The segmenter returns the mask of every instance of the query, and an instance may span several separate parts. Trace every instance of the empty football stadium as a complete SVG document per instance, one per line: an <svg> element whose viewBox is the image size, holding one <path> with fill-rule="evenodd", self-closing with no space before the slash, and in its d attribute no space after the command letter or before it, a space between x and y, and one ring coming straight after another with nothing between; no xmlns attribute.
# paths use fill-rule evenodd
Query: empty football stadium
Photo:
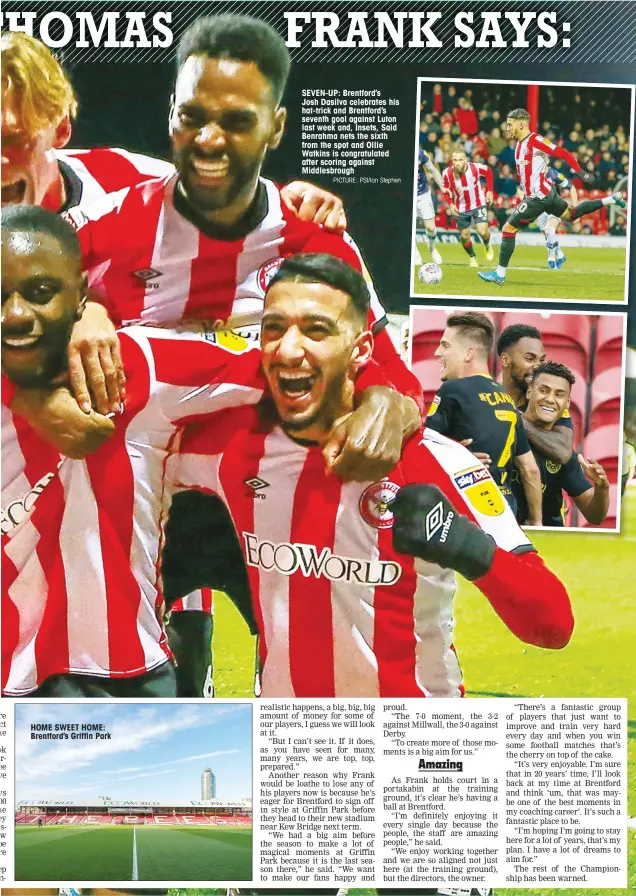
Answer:
<svg viewBox="0 0 636 896"><path fill-rule="evenodd" d="M213 799L204 801L187 801L180 805L128 801L110 804L84 805L66 802L39 801L19 804L15 816L16 880L186 881L247 880L251 878L252 848L252 801L242 800L231 802Z"/></svg>

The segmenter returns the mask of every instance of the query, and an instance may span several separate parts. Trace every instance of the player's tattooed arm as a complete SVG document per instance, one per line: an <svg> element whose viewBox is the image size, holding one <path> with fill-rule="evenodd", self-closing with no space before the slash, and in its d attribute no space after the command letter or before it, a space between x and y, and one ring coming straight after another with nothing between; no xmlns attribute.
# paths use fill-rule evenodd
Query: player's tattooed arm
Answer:
<svg viewBox="0 0 636 896"><path fill-rule="evenodd" d="M11 400L11 410L26 420L42 440L52 445L59 454L75 459L81 459L98 450L114 433L115 427L113 420L107 417L91 411L87 414L80 409L73 395L66 386L48 389L32 388L17 388Z"/></svg>
<svg viewBox="0 0 636 896"><path fill-rule="evenodd" d="M358 408L335 425L323 450L327 469L346 481L376 481L388 475L400 459L404 440L414 433L421 425L421 416L419 408L413 399L385 386L374 386L363 390Z"/></svg>
<svg viewBox="0 0 636 896"><path fill-rule="evenodd" d="M525 416L521 414L528 440L533 447L550 460L564 466L572 456L574 435L573 430L565 426L555 426L549 431L540 428L530 421Z"/></svg>
<svg viewBox="0 0 636 896"><path fill-rule="evenodd" d="M604 468L597 462L591 459L586 459L583 455L579 455L578 459L585 474L593 483L593 487L579 495L574 497L574 502L588 522L594 525L601 525L606 518L609 510L609 500L610 494L609 483Z"/></svg>
<svg viewBox="0 0 636 896"><path fill-rule="evenodd" d="M542 486L540 472L532 451L514 457L514 463L520 476L528 508L528 518L523 524L531 526L542 526Z"/></svg>
<svg viewBox="0 0 636 896"><path fill-rule="evenodd" d="M68 367L71 386L79 407L88 414L93 407L101 414L117 413L124 397L125 377L116 330L108 315L106 308L97 301L90 301L90 296L81 317L73 327L68 350Z"/></svg>
<svg viewBox="0 0 636 896"><path fill-rule="evenodd" d="M346 230L347 220L342 200L337 196L321 188L306 182L293 181L281 189L281 197L289 209L297 215L301 220L312 221L323 226L325 230L341 234Z"/></svg>

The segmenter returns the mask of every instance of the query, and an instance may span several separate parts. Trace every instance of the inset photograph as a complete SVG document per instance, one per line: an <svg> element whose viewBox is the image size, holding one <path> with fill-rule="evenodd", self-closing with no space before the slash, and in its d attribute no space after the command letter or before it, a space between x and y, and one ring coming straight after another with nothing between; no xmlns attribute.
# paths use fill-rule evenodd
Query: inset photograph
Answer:
<svg viewBox="0 0 636 896"><path fill-rule="evenodd" d="M453 309L411 306L411 368L422 384L428 408L425 426L466 445L486 465L521 525L542 528L619 530L622 399L623 395L626 314L617 313L594 314L457 308ZM466 488L475 488L476 482L466 482Z"/></svg>
<svg viewBox="0 0 636 896"><path fill-rule="evenodd" d="M444 81L422 78L418 84L413 211L412 294L435 296L481 296L505 299L571 300L626 303L629 238L629 189L633 137L634 91L633 86L475 81Z"/></svg>
<svg viewBox="0 0 636 896"><path fill-rule="evenodd" d="M252 873L252 707L248 704L62 704L32 704L16 705L15 874L17 881L224 881L251 880Z"/></svg>

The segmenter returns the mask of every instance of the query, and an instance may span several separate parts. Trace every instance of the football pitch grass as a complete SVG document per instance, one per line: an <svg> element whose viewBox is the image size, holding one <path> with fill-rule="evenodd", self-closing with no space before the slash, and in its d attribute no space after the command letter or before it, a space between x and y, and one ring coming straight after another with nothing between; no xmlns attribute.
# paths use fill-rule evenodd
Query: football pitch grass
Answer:
<svg viewBox="0 0 636 896"><path fill-rule="evenodd" d="M462 579L456 599L456 645L466 681L468 696L604 698L628 697L628 816L636 817L636 703L633 650L636 639L636 599L634 595L634 558L636 554L636 488L631 488L623 501L621 534L592 534L584 532L539 533L531 538L548 565L566 583L574 607L576 626L570 644L562 651L543 650L522 643L509 632L477 589ZM215 639L215 680L217 697L252 695L254 643L230 602L222 594L216 604ZM523 889L524 896L566 896L589 896L593 891L580 889ZM636 829L627 831L630 862L628 887L636 888ZM514 896L520 890L496 889L497 896ZM626 890L602 889L604 896L618 896ZM351 895L375 892L371 890L351 890Z"/></svg>
<svg viewBox="0 0 636 896"><path fill-rule="evenodd" d="M16 880L103 881L196 881L250 880L252 864L252 829L245 827L133 825L64 825L42 827L16 826L15 850ZM137 877L133 877L135 844Z"/></svg>
<svg viewBox="0 0 636 896"><path fill-rule="evenodd" d="M419 265L413 269L412 290L423 298L449 295L491 297L495 303L508 297L515 298L592 301L597 300L623 302L625 295L625 249L613 249L572 247L564 248L567 260L561 271L549 270L547 263L547 250L542 246L518 245L509 265L506 281L502 286L482 281L478 276L479 271L485 272L496 269L499 249L495 247L494 262L486 262L483 246L475 238L474 243L479 269L469 268L468 257L459 243L443 243L438 245L443 261L443 276L441 284L433 286L421 283L417 276ZM430 261L428 250L423 244L419 244L424 262Z"/></svg>

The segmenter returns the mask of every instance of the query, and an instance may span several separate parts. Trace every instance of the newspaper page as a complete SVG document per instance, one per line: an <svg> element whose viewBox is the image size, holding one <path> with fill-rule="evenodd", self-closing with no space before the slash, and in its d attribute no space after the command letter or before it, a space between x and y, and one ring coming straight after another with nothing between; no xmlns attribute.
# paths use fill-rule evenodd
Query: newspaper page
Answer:
<svg viewBox="0 0 636 896"><path fill-rule="evenodd" d="M3 894L214 894L510 896L621 894L636 887L633 752L636 495L636 321L631 240L636 24L633 3L601 0L502 2L234 2L6 0L2 9L2 642L0 880Z"/></svg>

